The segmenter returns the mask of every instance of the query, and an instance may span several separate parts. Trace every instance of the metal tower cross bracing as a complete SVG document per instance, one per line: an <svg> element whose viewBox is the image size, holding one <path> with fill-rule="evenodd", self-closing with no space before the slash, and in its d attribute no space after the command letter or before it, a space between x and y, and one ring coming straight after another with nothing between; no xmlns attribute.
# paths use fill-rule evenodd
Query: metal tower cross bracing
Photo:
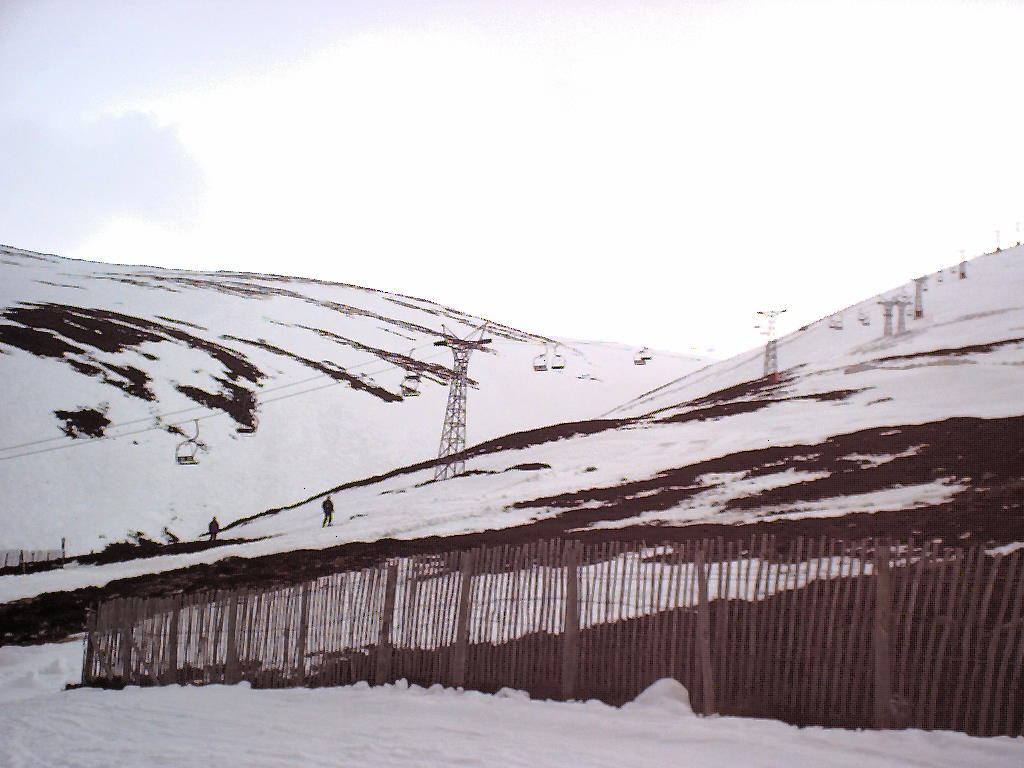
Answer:
<svg viewBox="0 0 1024 768"><path fill-rule="evenodd" d="M486 326L482 326L464 339L457 337L444 328L445 335L442 340L435 342L435 346L448 346L452 351L454 359L453 376L450 386L448 399L438 454L438 459L449 459L439 463L435 470L434 480L444 480L463 472L465 467L465 459L450 459L465 449L466 435L466 401L468 362L472 350L485 350L484 346L492 341L482 337Z"/></svg>
<svg viewBox="0 0 1024 768"><path fill-rule="evenodd" d="M757 324L755 328L761 329L761 334L768 337L765 347L764 360L764 377L771 377L772 382L778 382L778 367L777 346L775 335L777 317L787 309L777 310L757 311L758 315L764 316L767 325Z"/></svg>
<svg viewBox="0 0 1024 768"><path fill-rule="evenodd" d="M915 289L914 308L914 319L921 319L924 317L923 306L923 294L927 289L928 276L914 278Z"/></svg>

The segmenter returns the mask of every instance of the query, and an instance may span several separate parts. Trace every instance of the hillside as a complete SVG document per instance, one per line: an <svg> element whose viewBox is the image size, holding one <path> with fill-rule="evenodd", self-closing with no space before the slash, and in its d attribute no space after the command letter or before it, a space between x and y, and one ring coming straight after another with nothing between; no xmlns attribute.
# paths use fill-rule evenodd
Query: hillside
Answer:
<svg viewBox="0 0 1024 768"><path fill-rule="evenodd" d="M338 484L435 457L452 369L451 351L433 344L446 329L462 337L486 321L433 302L352 285L310 279L228 272L200 272L90 263L0 246L0 396L0 478L4 547L53 548L66 536L70 553L88 552L137 530L159 541L164 527L183 539L195 538L214 514L224 521L256 513ZM706 363L700 358L659 352L644 367L631 364L638 349L618 344L557 339L487 321L492 350L471 359L469 443L559 421L585 419ZM531 361L546 351L564 357L565 369L534 372ZM191 454L196 426L200 444L195 465L178 465L175 450ZM403 395L402 380L419 375L420 395Z"/></svg>
<svg viewBox="0 0 1024 768"><path fill-rule="evenodd" d="M776 383L761 377L761 350L709 365L607 410L606 416L511 433L469 447L466 474L436 483L429 465L415 464L352 482L338 471L331 482L304 495L291 490L290 503L233 518L226 535L260 540L193 553L0 579L0 601L206 563L224 562L223 573L252 579L306 566L299 550L332 548L330 557L365 562L396 554L559 535L657 540L718 536L746 539L753 535L862 537L882 534L1007 549L1024 540L1024 450L1019 439L1024 425L1024 310L1019 288L1024 282L1024 248L1015 248L968 261L964 280L955 269L929 276L922 319L908 319L906 333L883 337L878 300L906 290L904 285L843 311L843 329L827 317L779 340L780 378ZM334 489L335 526L320 528L320 492ZM216 571L201 568L197 577L209 581ZM272 561L224 559L275 555ZM182 570L175 584L192 577ZM157 579L148 589L165 589Z"/></svg>
<svg viewBox="0 0 1024 768"><path fill-rule="evenodd" d="M914 288L903 286L842 311L842 329L833 315L779 340L780 380L763 379L760 349L704 368L609 411L606 418L575 427L510 437L475 450L470 475L442 484L431 483L425 471L411 471L339 494L340 503L356 517L346 524L346 537L357 539L458 534L480 529L520 527L516 535L653 526L743 526L746 532L795 530L808 535L869 535L887 533L995 546L1024 540L1024 456L1019 437L1024 427L1024 299L1024 247L972 259L961 280L958 267L928 276L921 319L908 315L905 332L884 337L879 300ZM315 540L316 501L253 521L243 527L249 535L286 535L290 547Z"/></svg>

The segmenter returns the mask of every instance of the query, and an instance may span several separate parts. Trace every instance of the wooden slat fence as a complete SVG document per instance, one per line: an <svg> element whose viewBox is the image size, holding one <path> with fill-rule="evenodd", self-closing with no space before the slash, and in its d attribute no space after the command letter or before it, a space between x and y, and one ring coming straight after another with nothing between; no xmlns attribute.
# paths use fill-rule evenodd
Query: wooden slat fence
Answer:
<svg viewBox="0 0 1024 768"><path fill-rule="evenodd" d="M0 569L41 562L60 560L64 558L66 553L61 549L37 550L11 549L0 549Z"/></svg>
<svg viewBox="0 0 1024 768"><path fill-rule="evenodd" d="M294 586L209 592L156 599L125 598L101 604L89 621L82 682L101 686L251 682L254 687L325 686L404 679L423 686L438 683L492 692L507 686L549 699L598 699L617 705L630 700L656 679L673 676L688 688L696 712L779 718L793 723L854 727L906 727L959 730L978 735L1021 735L1024 712L1024 589L1020 549L1004 557L928 544L798 539L779 547L770 536L743 543L712 540L656 544L555 540L395 559L377 567L328 575Z"/></svg>

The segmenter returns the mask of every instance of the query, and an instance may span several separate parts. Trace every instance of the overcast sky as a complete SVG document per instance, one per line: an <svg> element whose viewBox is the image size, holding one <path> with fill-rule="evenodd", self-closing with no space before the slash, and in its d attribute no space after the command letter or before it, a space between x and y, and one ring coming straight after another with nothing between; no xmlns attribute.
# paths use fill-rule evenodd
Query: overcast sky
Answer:
<svg viewBox="0 0 1024 768"><path fill-rule="evenodd" d="M1024 17L1023 2L653 1L292 0L288 2L0 0L0 243L96 261L282 273L335 279L428 298L539 333L731 354L759 343L753 317L757 309L785 307L784 332L925 272L995 248L1017 241L1024 214L1024 95L1020 54Z"/></svg>

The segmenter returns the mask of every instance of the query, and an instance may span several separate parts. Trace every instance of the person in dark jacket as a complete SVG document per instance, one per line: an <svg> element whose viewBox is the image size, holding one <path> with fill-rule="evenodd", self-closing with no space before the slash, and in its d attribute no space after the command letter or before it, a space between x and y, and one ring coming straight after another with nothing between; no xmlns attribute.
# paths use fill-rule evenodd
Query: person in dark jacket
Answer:
<svg viewBox="0 0 1024 768"><path fill-rule="evenodd" d="M209 536L211 541L215 541L218 533L220 529L220 526L215 516L211 520L209 524Z"/></svg>
<svg viewBox="0 0 1024 768"><path fill-rule="evenodd" d="M323 519L322 527L332 526L334 506L330 497L329 496L323 500L322 506L324 518Z"/></svg>

